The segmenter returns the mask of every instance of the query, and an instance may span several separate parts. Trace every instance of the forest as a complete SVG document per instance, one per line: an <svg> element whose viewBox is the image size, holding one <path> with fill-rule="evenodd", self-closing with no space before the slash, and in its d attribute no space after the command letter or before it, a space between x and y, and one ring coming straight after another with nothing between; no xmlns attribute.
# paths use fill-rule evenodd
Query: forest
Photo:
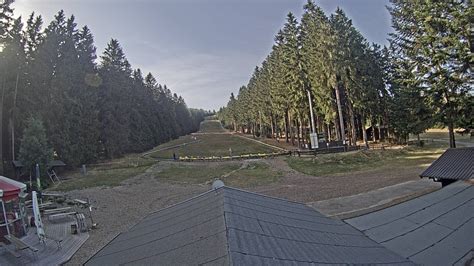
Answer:
<svg viewBox="0 0 474 266"><path fill-rule="evenodd" d="M218 115L227 128L263 137L282 138L287 142L300 146L309 139L308 135L312 128L310 108L314 111L314 131L328 140L343 140L351 146L362 140L365 145L370 141L389 141L401 143L406 142L410 134L418 135L431 127L449 127L450 147L455 147L455 127L468 131L473 128L474 98L472 69L474 48L472 36L472 26L473 8L469 1L413 1L391 0L388 10L391 15L394 32L390 34L388 47L368 42L356 28L343 10L339 8L329 17L311 0L305 4L302 17L299 22L291 12L287 15L285 24L276 34L271 52L261 64L255 68L248 84L239 88L237 95L231 94L227 106L220 109Z"/></svg>
<svg viewBox="0 0 474 266"><path fill-rule="evenodd" d="M174 93L165 85L159 84L157 80L151 73L145 74L139 69L133 69L117 39L111 39L102 55L98 57L91 30L86 26L78 27L72 14L69 18L63 11L59 11L48 25L44 27L42 17L33 13L24 21L21 17L15 18L12 6L13 0L7 0L0 3L0 162L0 174L4 173L13 160L21 160L28 168L40 158L43 165L53 158L62 160L71 167L100 160L119 157L125 154L144 151L175 138L198 130L200 122L208 115L207 111L188 108L183 98Z"/></svg>

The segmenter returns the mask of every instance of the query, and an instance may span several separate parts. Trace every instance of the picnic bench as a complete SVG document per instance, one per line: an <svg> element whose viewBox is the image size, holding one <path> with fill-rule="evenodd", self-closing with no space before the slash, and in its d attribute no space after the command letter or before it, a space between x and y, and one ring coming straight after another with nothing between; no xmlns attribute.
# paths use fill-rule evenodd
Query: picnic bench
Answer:
<svg viewBox="0 0 474 266"><path fill-rule="evenodd" d="M45 202L41 204L38 204L38 206L40 210L45 208L53 204L53 202ZM32 208L32 203L31 205L27 205L26 207L28 208Z"/></svg>
<svg viewBox="0 0 474 266"><path fill-rule="evenodd" d="M78 199L74 199L75 202L80 204L83 205L88 205L88 202L83 200Z"/></svg>
<svg viewBox="0 0 474 266"><path fill-rule="evenodd" d="M74 215L78 212L64 212L66 213L61 213L53 214L48 216L48 220L59 218L63 218L68 216L70 215Z"/></svg>
<svg viewBox="0 0 474 266"><path fill-rule="evenodd" d="M70 210L71 210L72 207L62 207L64 208L59 208L44 210L44 214L46 215L50 215L53 214L66 212Z"/></svg>
<svg viewBox="0 0 474 266"><path fill-rule="evenodd" d="M20 251L18 250L23 250L28 249L34 253L32 254L36 254L37 251L38 253L38 249L26 243L20 239L12 235L5 235L4 237L8 240L15 246L15 250Z"/></svg>

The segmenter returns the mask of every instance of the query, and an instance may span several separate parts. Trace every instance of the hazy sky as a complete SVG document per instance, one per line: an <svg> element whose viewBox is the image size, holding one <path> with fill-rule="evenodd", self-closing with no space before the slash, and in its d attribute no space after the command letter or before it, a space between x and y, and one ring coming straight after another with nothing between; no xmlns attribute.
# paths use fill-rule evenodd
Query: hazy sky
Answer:
<svg viewBox="0 0 474 266"><path fill-rule="evenodd" d="M305 0L140 0L136 1L124 0L16 0L13 6L17 16L22 15L24 19L33 11L42 15L47 24L59 10L63 9L67 16L75 15L78 26L88 25L94 35L98 56L102 53L108 41L112 38L118 39L121 44L128 59L134 68L141 68L144 73L152 72L161 84L167 84L171 90L183 96L189 107L216 109L226 104L231 92L237 92L240 85L246 85L255 66L260 64L271 50L274 36L284 23L287 12L292 12L300 19ZM315 0L316 4L322 7L327 14L334 12L337 6L342 8L368 41L387 45L386 37L390 29L390 16L385 7L389 0Z"/></svg>

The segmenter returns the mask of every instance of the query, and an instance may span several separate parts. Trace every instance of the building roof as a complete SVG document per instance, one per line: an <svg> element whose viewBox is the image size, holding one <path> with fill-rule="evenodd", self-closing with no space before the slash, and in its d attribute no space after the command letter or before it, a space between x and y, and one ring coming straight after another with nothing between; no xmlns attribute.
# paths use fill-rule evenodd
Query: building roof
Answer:
<svg viewBox="0 0 474 266"><path fill-rule="evenodd" d="M18 197L20 193L24 192L26 190L26 186L25 184L8 178L3 176L0 176L0 199L5 201L8 200Z"/></svg>
<svg viewBox="0 0 474 266"><path fill-rule="evenodd" d="M447 150L435 161L419 176L424 177L428 177L434 179L442 179L461 180L474 179L474 147L466 147L464 148L452 148Z"/></svg>
<svg viewBox="0 0 474 266"><path fill-rule="evenodd" d="M365 236L364 234L342 221L329 218L303 204L265 196L227 187L220 187L189 200L151 214L126 232L122 233L91 258L85 265L105 265L128 264L145 265L158 263L162 265L194 265L201 264L236 265L311 265L322 263L363 263L368 264L381 263L404 264L412 265L412 263Z"/></svg>
<svg viewBox="0 0 474 266"><path fill-rule="evenodd" d="M463 261L470 257L474 248L474 186L467 181L458 181L437 191L389 208L358 217L346 220L350 224L362 231L370 238L414 262L424 265L450 265L457 264L464 265Z"/></svg>

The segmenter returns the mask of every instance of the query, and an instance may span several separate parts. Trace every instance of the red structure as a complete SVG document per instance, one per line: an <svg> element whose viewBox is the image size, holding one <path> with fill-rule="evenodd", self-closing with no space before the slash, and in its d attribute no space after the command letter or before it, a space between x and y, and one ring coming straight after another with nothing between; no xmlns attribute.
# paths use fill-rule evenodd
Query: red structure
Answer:
<svg viewBox="0 0 474 266"><path fill-rule="evenodd" d="M17 237L23 237L26 233L27 218L25 204L25 199L27 195L26 190L26 185L20 182L1 176L0 177L0 242L6 242L4 235L13 235Z"/></svg>

